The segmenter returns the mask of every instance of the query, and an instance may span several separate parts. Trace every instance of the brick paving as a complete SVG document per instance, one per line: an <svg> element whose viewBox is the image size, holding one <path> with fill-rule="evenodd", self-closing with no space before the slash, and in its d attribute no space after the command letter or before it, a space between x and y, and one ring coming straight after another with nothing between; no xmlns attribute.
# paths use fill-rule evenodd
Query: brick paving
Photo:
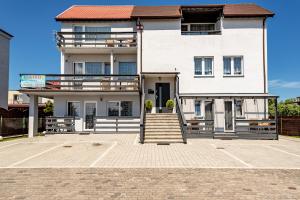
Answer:
<svg viewBox="0 0 300 200"><path fill-rule="evenodd" d="M270 199L275 200L300 199L300 170L268 169L177 169L151 169L147 168L141 169L117 169L95 168L48 168L44 169L0 169L0 199L7 200L13 199L36 200L50 200L54 199L61 200L98 199L205 199Z"/></svg>

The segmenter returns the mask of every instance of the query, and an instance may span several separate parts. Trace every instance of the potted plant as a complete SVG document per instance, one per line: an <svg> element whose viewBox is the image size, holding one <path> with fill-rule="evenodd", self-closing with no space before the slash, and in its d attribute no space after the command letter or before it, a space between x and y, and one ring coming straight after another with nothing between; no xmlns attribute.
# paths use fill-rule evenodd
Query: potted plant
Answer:
<svg viewBox="0 0 300 200"><path fill-rule="evenodd" d="M149 113L151 112L153 105L152 101L150 100L146 100L145 104L146 112Z"/></svg>
<svg viewBox="0 0 300 200"><path fill-rule="evenodd" d="M171 99L170 99L166 102L166 106L169 112L173 112L174 105L175 105L173 100Z"/></svg>

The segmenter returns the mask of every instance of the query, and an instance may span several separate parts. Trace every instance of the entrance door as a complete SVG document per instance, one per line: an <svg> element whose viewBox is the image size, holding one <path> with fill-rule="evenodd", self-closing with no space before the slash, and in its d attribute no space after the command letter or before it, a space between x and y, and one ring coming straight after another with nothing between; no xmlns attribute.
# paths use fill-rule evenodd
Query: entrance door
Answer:
<svg viewBox="0 0 300 200"><path fill-rule="evenodd" d="M225 107L225 131L229 131L227 132L233 131L233 102L231 101L224 101Z"/></svg>
<svg viewBox="0 0 300 200"><path fill-rule="evenodd" d="M96 115L96 109L97 105L96 102L85 102L85 124L84 126L85 130L90 130L94 128L94 119Z"/></svg>
<svg viewBox="0 0 300 200"><path fill-rule="evenodd" d="M170 98L170 84L168 83L156 83L156 111L161 113L162 112L166 111L166 103Z"/></svg>

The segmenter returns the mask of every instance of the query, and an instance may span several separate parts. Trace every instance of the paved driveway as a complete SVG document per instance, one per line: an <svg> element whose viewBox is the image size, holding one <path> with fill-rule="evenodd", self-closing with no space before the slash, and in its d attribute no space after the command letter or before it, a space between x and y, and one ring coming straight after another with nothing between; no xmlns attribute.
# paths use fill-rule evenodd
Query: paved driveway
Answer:
<svg viewBox="0 0 300 200"><path fill-rule="evenodd" d="M138 135L134 134L104 134L100 135L49 135L42 137L37 137L30 139L20 139L8 142L0 142L0 168L79 168L83 167L110 168L216 168L243 168L300 169L300 140L281 137L279 141L271 140L223 140L201 139L190 139L186 145L182 144L161 145L149 144L142 145L138 143Z"/></svg>

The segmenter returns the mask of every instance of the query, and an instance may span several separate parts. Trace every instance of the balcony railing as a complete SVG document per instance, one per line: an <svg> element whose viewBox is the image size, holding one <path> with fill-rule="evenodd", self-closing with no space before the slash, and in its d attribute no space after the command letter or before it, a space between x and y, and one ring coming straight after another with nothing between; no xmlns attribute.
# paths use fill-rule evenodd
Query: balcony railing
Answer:
<svg viewBox="0 0 300 200"><path fill-rule="evenodd" d="M56 35L56 41L58 46L61 47L109 47L113 48L135 47L137 46L136 39L136 32L57 32Z"/></svg>
<svg viewBox="0 0 300 200"><path fill-rule="evenodd" d="M75 91L73 92L82 91L93 91L97 92L101 91L106 92L125 92L123 91L135 92L139 91L139 75L85 75L63 74L20 74L21 85L21 89L31 91L51 91L55 92L62 91Z"/></svg>

